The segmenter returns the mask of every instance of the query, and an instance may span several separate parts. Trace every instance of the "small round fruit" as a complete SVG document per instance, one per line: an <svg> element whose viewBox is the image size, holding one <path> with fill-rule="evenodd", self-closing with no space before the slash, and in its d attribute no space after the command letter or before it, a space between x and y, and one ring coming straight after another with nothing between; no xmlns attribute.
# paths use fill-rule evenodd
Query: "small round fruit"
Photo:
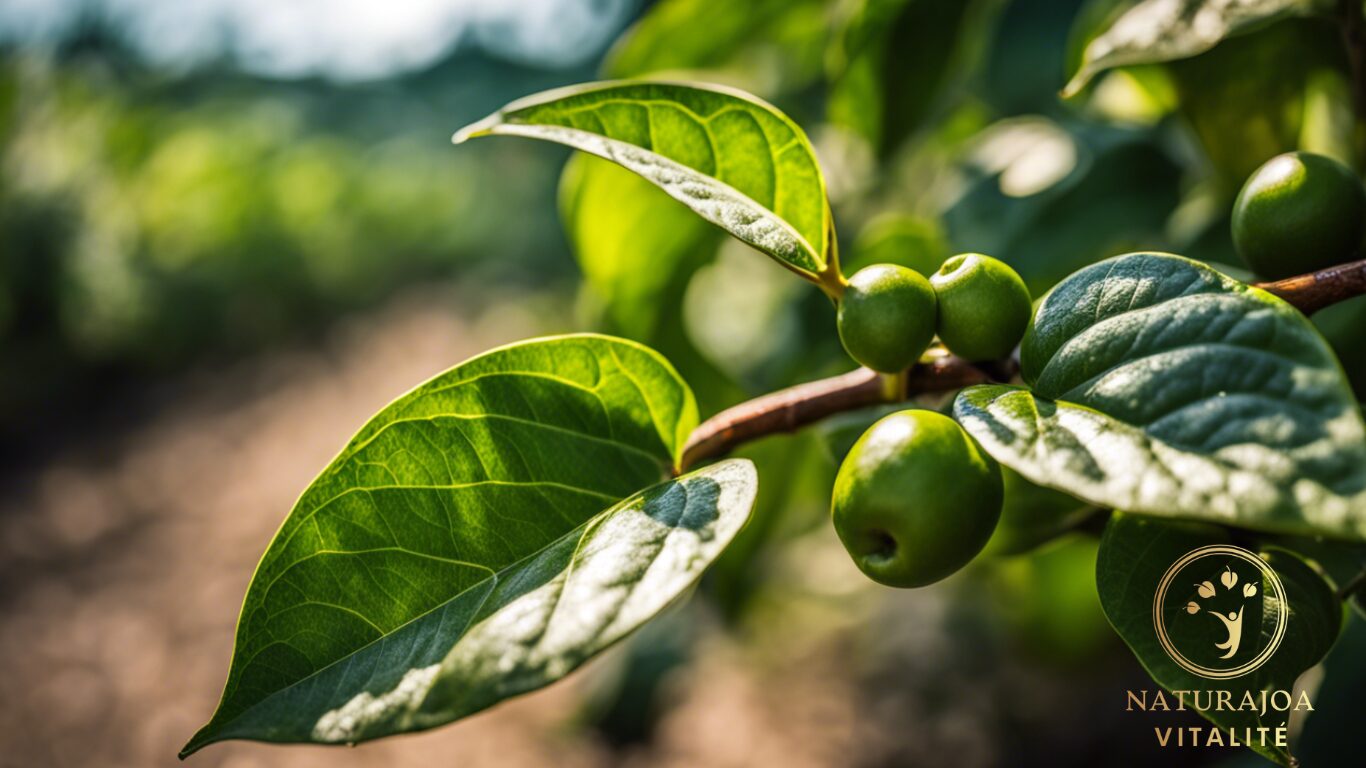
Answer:
<svg viewBox="0 0 1366 768"><path fill-rule="evenodd" d="M985 255L970 253L953 256L929 279L935 291L939 309L938 335L950 351L970 361L994 360L1007 356L1022 339L1032 313L1030 292L1021 277L1005 263Z"/></svg>
<svg viewBox="0 0 1366 768"><path fill-rule="evenodd" d="M890 264L876 264L860 270L851 277L839 304L837 322L839 336L847 352L862 365L883 373L899 372L915 363L933 339L936 322L935 292L922 275L908 268Z"/></svg>
<svg viewBox="0 0 1366 768"><path fill-rule="evenodd" d="M1272 158L1250 176L1235 201L1232 219L1232 236L1239 254L1258 275L1268 279L1278 279L1321 269L1353 259L1361 244L1366 220L1366 190L1351 170L1331 158L1304 152L1291 152Z"/></svg>
<svg viewBox="0 0 1366 768"><path fill-rule="evenodd" d="M888 415L869 428L845 457L835 481L832 503L833 524L841 540L860 570L873 580L892 587L926 586L959 570L984 548L998 521L1003 501L1003 487L999 467L953 419L931 410L907 410Z"/></svg>

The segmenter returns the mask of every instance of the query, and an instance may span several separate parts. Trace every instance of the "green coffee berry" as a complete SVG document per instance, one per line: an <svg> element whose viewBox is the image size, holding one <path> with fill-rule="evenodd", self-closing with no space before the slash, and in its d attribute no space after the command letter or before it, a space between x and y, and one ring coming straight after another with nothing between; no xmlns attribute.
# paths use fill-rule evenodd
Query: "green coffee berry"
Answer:
<svg viewBox="0 0 1366 768"><path fill-rule="evenodd" d="M930 279L939 306L938 335L948 350L970 361L994 360L1008 355L1022 338L1032 313L1030 294L1024 282L1014 270L1003 262L982 254L961 254L948 259Z"/></svg>
<svg viewBox="0 0 1366 768"><path fill-rule="evenodd" d="M1239 254L1258 275L1268 279L1277 279L1321 269L1356 258L1366 226L1366 193L1359 178L1347 167L1330 158L1305 152L1291 152L1272 158L1250 176L1235 201L1232 220L1232 236Z"/></svg>
<svg viewBox="0 0 1366 768"><path fill-rule="evenodd" d="M925 586L958 571L983 549L998 522L1004 494L999 467L953 419L931 410L905 410L884 417L867 430L843 460L835 482L832 499L832 519L838 535L858 567L874 581L893 587Z"/></svg>
<svg viewBox="0 0 1366 768"><path fill-rule="evenodd" d="M936 306L934 290L923 276L909 268L890 264L879 264L864 268L851 277L839 304L837 319L838 332L846 351L860 364L884 373L898 372L915 363L933 339L936 320Z"/></svg>

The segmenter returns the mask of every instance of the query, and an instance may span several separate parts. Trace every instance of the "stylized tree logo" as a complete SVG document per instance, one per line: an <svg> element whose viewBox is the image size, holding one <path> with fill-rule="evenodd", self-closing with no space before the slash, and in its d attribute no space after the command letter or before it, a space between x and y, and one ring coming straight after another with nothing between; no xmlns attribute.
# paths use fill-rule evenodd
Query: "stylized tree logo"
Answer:
<svg viewBox="0 0 1366 768"><path fill-rule="evenodd" d="M1243 629L1243 617L1245 605L1240 604L1236 611L1225 612L1209 609L1204 610L1225 625L1228 635L1224 641L1215 643L1215 647L1227 651L1219 658L1228 659L1236 655L1241 644ZM1226 591L1233 591L1239 581L1239 575L1227 564L1218 581ZM1216 586L1207 579L1197 585L1197 595L1205 601L1216 597ZM1245 582L1240 591L1243 598L1248 599L1255 597L1259 592L1255 583ZM1192 600L1186 604L1186 612L1193 615L1201 613L1202 607L1198 601Z"/></svg>
<svg viewBox="0 0 1366 768"><path fill-rule="evenodd" d="M1216 545L1195 549L1173 563L1160 581L1154 600L1154 626L1160 643L1169 656L1186 670L1206 678L1223 679L1241 676L1258 668L1272 656L1283 638L1288 614L1283 587L1277 574L1260 558L1250 551L1227 545ZM1271 626L1271 632L1244 633L1246 625L1258 628ZM1192 591L1184 591L1181 584L1189 584Z"/></svg>

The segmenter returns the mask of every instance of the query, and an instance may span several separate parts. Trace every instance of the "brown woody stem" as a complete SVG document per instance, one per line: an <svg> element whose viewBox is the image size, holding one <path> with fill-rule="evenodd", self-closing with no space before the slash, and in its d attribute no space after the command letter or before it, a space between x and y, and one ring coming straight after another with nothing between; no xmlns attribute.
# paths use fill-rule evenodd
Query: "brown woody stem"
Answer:
<svg viewBox="0 0 1366 768"><path fill-rule="evenodd" d="M680 461L680 473L703 461L727 454L737 446L771 434L791 432L834 414L877 404L899 402L920 394L949 391L991 381L1009 381L1018 367L1013 359L975 365L948 354L890 377L862 368L842 375L801 384L750 400L725 410L704 421L690 436ZM1366 293L1366 260L1344 264L1321 271L1257 285L1308 314L1340 301Z"/></svg>
<svg viewBox="0 0 1366 768"><path fill-rule="evenodd" d="M1307 315L1344 300L1366 294L1366 260L1359 260L1311 273L1255 285L1279 297L1298 308Z"/></svg>
<svg viewBox="0 0 1366 768"><path fill-rule="evenodd" d="M882 403L897 402L919 393L947 391L989 381L995 376L1009 377L1001 370L989 371L952 356L945 356L929 362L918 364L907 371L899 397L890 392L882 375L863 367L842 375L798 385L750 400L716 414L693 431L685 447L679 469L684 471L701 461L724 455L739 445L767 435L793 431L834 414Z"/></svg>

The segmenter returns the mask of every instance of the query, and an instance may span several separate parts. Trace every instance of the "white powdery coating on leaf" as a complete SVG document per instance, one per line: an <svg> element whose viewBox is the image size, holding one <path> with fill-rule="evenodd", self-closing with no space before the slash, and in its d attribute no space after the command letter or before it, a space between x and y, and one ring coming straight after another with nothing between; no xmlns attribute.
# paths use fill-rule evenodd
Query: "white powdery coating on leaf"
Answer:
<svg viewBox="0 0 1366 768"><path fill-rule="evenodd" d="M356 740L368 724L388 720L401 713L415 709L429 690L440 668L440 663L407 671L395 688L378 696L365 692L356 695L341 707L330 711L321 716L313 728L312 735L315 740L323 742L348 742Z"/></svg>

